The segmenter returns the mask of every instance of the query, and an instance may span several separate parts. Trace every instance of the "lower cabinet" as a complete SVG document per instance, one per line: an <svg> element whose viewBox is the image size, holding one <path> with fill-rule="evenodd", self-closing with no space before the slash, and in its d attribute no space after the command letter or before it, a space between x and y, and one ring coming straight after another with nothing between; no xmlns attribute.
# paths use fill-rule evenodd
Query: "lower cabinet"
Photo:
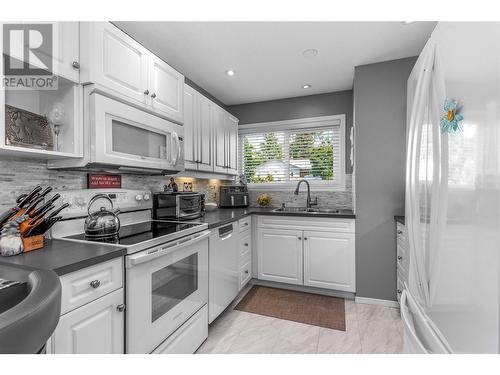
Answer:
<svg viewBox="0 0 500 375"><path fill-rule="evenodd" d="M263 280L349 292L355 292L355 246L354 219L314 219L275 217L260 217L257 224L257 278Z"/></svg>
<svg viewBox="0 0 500 375"><path fill-rule="evenodd" d="M303 266L302 243L302 231L297 230L275 229L259 229L257 233L258 243L258 279L279 282L284 282L290 284L303 284Z"/></svg>
<svg viewBox="0 0 500 375"><path fill-rule="evenodd" d="M304 231L304 285L322 288L333 289L343 291L354 291L355 279L354 234L316 232L314 231Z"/></svg>
<svg viewBox="0 0 500 375"><path fill-rule="evenodd" d="M124 322L125 314L123 308L123 289L119 289L111 293L66 314L61 317L57 327L52 337L50 352L58 354L99 354L103 353L124 354Z"/></svg>

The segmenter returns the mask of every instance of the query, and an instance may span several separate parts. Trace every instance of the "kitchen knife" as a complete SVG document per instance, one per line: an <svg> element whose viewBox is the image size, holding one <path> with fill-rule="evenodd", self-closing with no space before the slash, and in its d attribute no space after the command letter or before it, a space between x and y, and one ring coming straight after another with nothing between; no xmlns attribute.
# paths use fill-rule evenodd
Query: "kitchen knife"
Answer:
<svg viewBox="0 0 500 375"><path fill-rule="evenodd" d="M42 223L39 224L34 226L27 234L27 236L39 235L43 234L49 230L53 225L61 219L62 219L62 215L57 217L53 217L49 219L44 219Z"/></svg>
<svg viewBox="0 0 500 375"><path fill-rule="evenodd" d="M44 200L44 197L42 196L38 196L36 199L32 200L28 207L26 208L25 213L29 215L31 219L33 216L36 206Z"/></svg>
<svg viewBox="0 0 500 375"><path fill-rule="evenodd" d="M38 221L43 218L44 215L46 214L55 207L53 204L49 204L44 207L43 210L37 212L37 215L32 218L28 223L30 226L35 224Z"/></svg>
<svg viewBox="0 0 500 375"><path fill-rule="evenodd" d="M40 212L41 212L48 206L55 202L60 196L60 194L56 194L50 198L45 204L41 206L33 213L32 217L38 216Z"/></svg>
<svg viewBox="0 0 500 375"><path fill-rule="evenodd" d="M42 187L40 186L36 186L32 191L23 198L20 199L18 203L17 207L22 208L32 200L35 196L37 194L42 190Z"/></svg>
<svg viewBox="0 0 500 375"><path fill-rule="evenodd" d="M46 218L46 219L50 219L57 215L58 214L64 209L68 207L69 207L69 203L65 203L58 208L52 212Z"/></svg>

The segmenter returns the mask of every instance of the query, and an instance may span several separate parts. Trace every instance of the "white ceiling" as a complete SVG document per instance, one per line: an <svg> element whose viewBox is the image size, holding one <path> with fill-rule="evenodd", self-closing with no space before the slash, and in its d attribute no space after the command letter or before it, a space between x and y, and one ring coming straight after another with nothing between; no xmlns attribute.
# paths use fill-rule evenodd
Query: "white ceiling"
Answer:
<svg viewBox="0 0 500 375"><path fill-rule="evenodd" d="M417 22L406 25L396 22L113 22L119 27L167 62L224 103L228 105L315 94L351 89L353 85L354 66L418 55L435 26L435 22ZM302 51L312 48L319 50L318 55L311 59L303 58ZM236 73L232 78L225 74L226 69L233 69ZM306 90L301 87L305 84L311 84L311 88Z"/></svg>

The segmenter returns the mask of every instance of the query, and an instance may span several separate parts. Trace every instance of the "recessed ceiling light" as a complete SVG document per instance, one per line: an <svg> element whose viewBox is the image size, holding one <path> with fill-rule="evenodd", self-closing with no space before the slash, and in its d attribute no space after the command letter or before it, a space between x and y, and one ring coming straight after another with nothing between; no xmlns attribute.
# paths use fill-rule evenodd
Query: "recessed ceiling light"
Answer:
<svg viewBox="0 0 500 375"><path fill-rule="evenodd" d="M308 89L312 86L310 84L306 84L301 87L304 89Z"/></svg>
<svg viewBox="0 0 500 375"><path fill-rule="evenodd" d="M308 59L313 58L318 55L318 50L314 49L307 49L302 52L303 57Z"/></svg>
<svg viewBox="0 0 500 375"><path fill-rule="evenodd" d="M401 24L406 25L408 25L414 22L415 21L402 21Z"/></svg>
<svg viewBox="0 0 500 375"><path fill-rule="evenodd" d="M235 74L235 72L233 70L229 69L230 70L226 70L226 75L230 76L234 76Z"/></svg>

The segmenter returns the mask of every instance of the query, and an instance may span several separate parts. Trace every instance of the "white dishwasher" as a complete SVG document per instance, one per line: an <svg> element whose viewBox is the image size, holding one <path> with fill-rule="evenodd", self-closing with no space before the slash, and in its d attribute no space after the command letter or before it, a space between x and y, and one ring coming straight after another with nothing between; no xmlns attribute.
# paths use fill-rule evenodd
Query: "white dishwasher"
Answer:
<svg viewBox="0 0 500 375"><path fill-rule="evenodd" d="M238 275L239 271L238 256L238 222L235 222L213 229L209 239L209 309L209 323L212 323L233 300L237 295L239 291L239 280Z"/></svg>

